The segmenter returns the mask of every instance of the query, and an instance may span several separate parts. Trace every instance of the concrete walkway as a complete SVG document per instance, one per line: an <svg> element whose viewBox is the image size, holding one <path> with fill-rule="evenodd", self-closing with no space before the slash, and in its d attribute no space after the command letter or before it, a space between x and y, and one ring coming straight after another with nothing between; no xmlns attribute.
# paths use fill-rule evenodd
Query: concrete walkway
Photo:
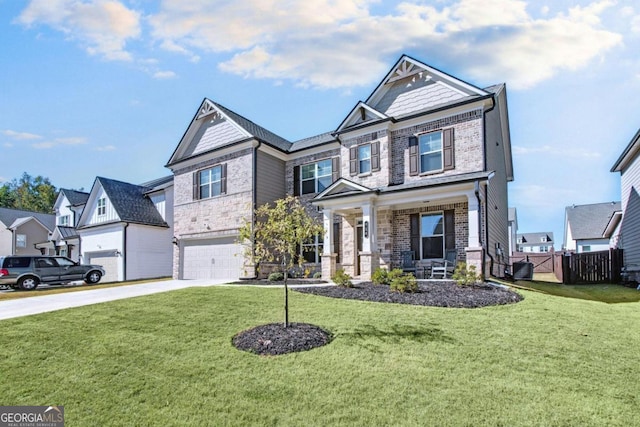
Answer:
<svg viewBox="0 0 640 427"><path fill-rule="evenodd" d="M56 294L15 299L15 300L0 301L0 320L59 310L128 298L147 295L198 286L209 286L223 284L229 281L195 280L164 280L155 282L117 287Z"/></svg>

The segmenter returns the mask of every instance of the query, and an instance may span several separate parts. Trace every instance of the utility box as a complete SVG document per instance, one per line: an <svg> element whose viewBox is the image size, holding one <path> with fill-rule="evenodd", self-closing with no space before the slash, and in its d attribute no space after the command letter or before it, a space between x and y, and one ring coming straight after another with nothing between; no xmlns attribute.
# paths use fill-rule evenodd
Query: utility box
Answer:
<svg viewBox="0 0 640 427"><path fill-rule="evenodd" d="M533 276L534 265L530 262L526 262L522 261L523 262L513 262L513 276L514 280L532 280Z"/></svg>

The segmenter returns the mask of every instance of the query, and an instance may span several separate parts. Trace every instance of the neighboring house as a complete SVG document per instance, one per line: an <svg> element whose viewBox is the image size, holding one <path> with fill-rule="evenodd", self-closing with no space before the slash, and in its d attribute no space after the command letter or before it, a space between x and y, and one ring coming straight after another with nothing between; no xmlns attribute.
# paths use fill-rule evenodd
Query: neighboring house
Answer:
<svg viewBox="0 0 640 427"><path fill-rule="evenodd" d="M100 177L96 178L76 227L77 233L80 239L80 252L83 263L99 264L105 268L106 274L102 281L119 281L168 276L172 274L173 200L173 177L169 176L157 180L137 185Z"/></svg>
<svg viewBox="0 0 640 427"><path fill-rule="evenodd" d="M565 213L565 231L563 249L567 251L574 251L578 253L601 251L616 247L617 243L620 220L622 216L621 206L621 202L608 202L595 204L566 206Z"/></svg>
<svg viewBox="0 0 640 427"><path fill-rule="evenodd" d="M552 252L554 249L554 237L552 232L536 232L532 233L517 233L517 252L540 253Z"/></svg>
<svg viewBox="0 0 640 427"><path fill-rule="evenodd" d="M508 213L508 219L509 241L509 255L512 256L517 250L517 233L518 229L517 212L516 208L509 208Z"/></svg>
<svg viewBox="0 0 640 427"><path fill-rule="evenodd" d="M622 220L620 228L620 240L617 245L623 249L624 264L627 270L640 277L640 160L640 129L624 150L612 168L610 172L620 172L621 180L621 198Z"/></svg>
<svg viewBox="0 0 640 427"><path fill-rule="evenodd" d="M50 237L48 242L39 245L40 248L46 248L49 252L68 257L76 261L80 261L80 239L76 229L79 219L90 193L68 189L60 189L58 196L54 205L54 210L56 218L56 226Z"/></svg>
<svg viewBox="0 0 640 427"><path fill-rule="evenodd" d="M308 243L304 256L311 267L321 270L324 278L328 278L340 267L353 276L368 279L377 267L394 267L400 264L403 252L411 251L422 266L444 258L448 252L454 252L458 260L474 265L484 274L502 275L508 260L509 241L507 183L513 180L506 88L503 84L481 89L407 56L402 56L367 99L358 103L334 131L294 142L285 139L208 99L204 99L167 165L174 173L175 193L175 225L174 278L234 278L254 275L253 267L241 256L242 248L237 241L238 231L244 220L252 220L254 207L290 194L298 195L325 224L325 234Z"/></svg>
<svg viewBox="0 0 640 427"><path fill-rule="evenodd" d="M39 243L46 242L55 225L55 215L20 210L5 208L0 208L0 255L17 255L48 254L47 251L42 251L35 246Z"/></svg>

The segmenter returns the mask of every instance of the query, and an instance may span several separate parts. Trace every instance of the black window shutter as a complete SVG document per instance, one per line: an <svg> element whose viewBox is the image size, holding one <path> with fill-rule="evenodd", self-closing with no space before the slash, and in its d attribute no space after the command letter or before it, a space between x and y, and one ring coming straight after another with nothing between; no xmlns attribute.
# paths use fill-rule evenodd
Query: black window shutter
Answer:
<svg viewBox="0 0 640 427"><path fill-rule="evenodd" d="M300 166L295 166L293 170L293 186L294 186L293 190L294 196L300 196Z"/></svg>
<svg viewBox="0 0 640 427"><path fill-rule="evenodd" d="M419 150L418 137L414 136L409 136L409 173L412 177L419 174Z"/></svg>
<svg viewBox="0 0 640 427"><path fill-rule="evenodd" d="M445 243L445 251L452 250L456 250L455 243L455 219L454 210L444 210L444 219Z"/></svg>
<svg viewBox="0 0 640 427"><path fill-rule="evenodd" d="M199 195L199 187L200 171L197 171L193 173L193 200L197 200L200 198Z"/></svg>
<svg viewBox="0 0 640 427"><path fill-rule="evenodd" d="M453 128L443 129L443 166L444 170L449 170L454 169L455 165L454 152L454 141Z"/></svg>
<svg viewBox="0 0 640 427"><path fill-rule="evenodd" d="M339 157L336 157L332 158L332 182L333 182L337 181L340 177L340 159Z"/></svg>
<svg viewBox="0 0 640 427"><path fill-rule="evenodd" d="M357 151L357 147L355 146L350 148L349 153L350 151L350 174L351 176L359 174L358 173L358 164Z"/></svg>
<svg viewBox="0 0 640 427"><path fill-rule="evenodd" d="M221 165L221 194L226 194L227 192L227 164L225 163Z"/></svg>
<svg viewBox="0 0 640 427"><path fill-rule="evenodd" d="M422 257L420 253L420 214L416 213L410 215L410 250L414 252L415 259L421 259Z"/></svg>
<svg viewBox="0 0 640 427"><path fill-rule="evenodd" d="M380 169L380 142L376 141L371 144L371 159L372 171L379 171Z"/></svg>

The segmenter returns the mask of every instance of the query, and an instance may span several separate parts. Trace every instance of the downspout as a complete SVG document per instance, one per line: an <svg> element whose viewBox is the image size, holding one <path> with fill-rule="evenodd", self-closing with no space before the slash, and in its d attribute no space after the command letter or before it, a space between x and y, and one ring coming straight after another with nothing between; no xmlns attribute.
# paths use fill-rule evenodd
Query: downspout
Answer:
<svg viewBox="0 0 640 427"><path fill-rule="evenodd" d="M480 196L480 187L479 180L474 181L474 192L478 203L479 209L477 221L478 221L478 230L481 230L482 224L482 204ZM482 277L485 277L485 266L484 255L481 260L481 271ZM481 246L486 250L482 251L487 254L491 259L491 266L493 266L493 259L486 248L486 243L481 242ZM489 216L485 212L485 217ZM488 229L484 230L487 231ZM486 206L485 209L486 212Z"/></svg>
<svg viewBox="0 0 640 427"><path fill-rule="evenodd" d="M258 151L262 144L262 141L258 140L258 144L254 147L253 164L252 196L253 200L253 206L251 214L252 222L252 230L255 224L255 211L257 208L257 185L258 155ZM254 272L253 274L254 278L258 278L259 274L257 269L258 267L254 265ZM253 257L255 261L255 239L252 243Z"/></svg>
<svg viewBox="0 0 640 427"><path fill-rule="evenodd" d="M126 222L123 231L123 248L122 252L123 264L123 281L127 281L127 264L126 260L127 254L127 229L130 223Z"/></svg>

